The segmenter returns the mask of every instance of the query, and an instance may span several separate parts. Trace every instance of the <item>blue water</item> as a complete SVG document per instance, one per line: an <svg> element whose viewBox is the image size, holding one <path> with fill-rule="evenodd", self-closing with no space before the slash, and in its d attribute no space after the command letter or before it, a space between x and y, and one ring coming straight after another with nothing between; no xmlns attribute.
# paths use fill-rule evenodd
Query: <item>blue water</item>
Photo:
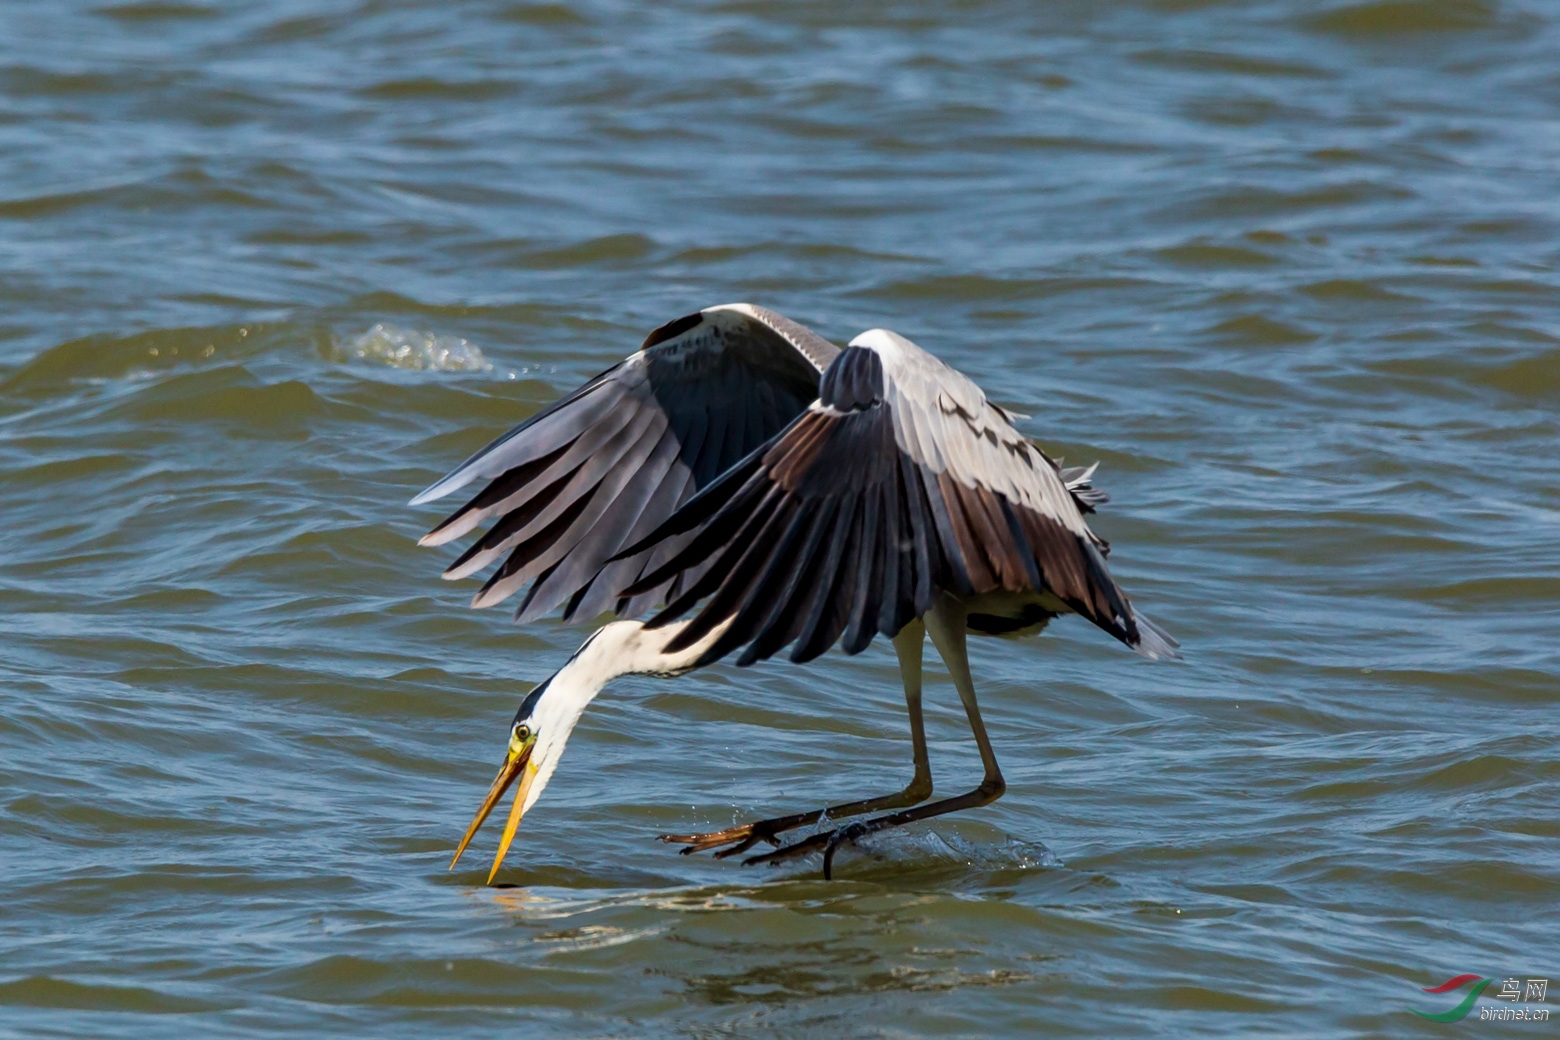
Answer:
<svg viewBox="0 0 1560 1040"><path fill-rule="evenodd" d="M0 648L0 1036L1113 1036L1419 1036L1450 1028L1415 1018L1461 998L1420 992L1453 976L1553 976L1560 883L1560 497L1554 475L1560 448L1560 25L1552 5L1488 0L1132 4L672 2L666 3L11 4L0 7L0 561L6 637ZM552 622L518 628L437 577L454 554L413 544L443 513L405 501L470 451L626 354L661 321L731 299L764 303L841 342L873 325L896 328L967 372L1069 464L1099 461L1113 568L1138 603L1183 641L1185 664L1151 666L1076 619L1028 642L975 642L974 675L1009 791L997 804L842 852L833 884L811 862L775 871L679 855L653 838L898 789L910 776L909 744L892 650L617 683L593 706L494 888L484 887L490 832L452 874L447 859L499 760L514 707L585 635ZM965 789L980 769L950 683L928 668L928 734L939 793Z"/></svg>

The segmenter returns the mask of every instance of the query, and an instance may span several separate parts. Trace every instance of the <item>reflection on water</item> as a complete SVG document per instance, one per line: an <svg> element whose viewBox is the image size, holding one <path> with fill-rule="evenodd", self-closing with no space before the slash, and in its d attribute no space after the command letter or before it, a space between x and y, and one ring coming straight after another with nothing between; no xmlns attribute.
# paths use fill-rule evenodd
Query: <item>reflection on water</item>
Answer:
<svg viewBox="0 0 1560 1040"><path fill-rule="evenodd" d="M1420 988L1462 972L1544 975L1560 888L1560 668L1554 635L1560 395L1555 11L1521 0L1037 3L459 2L132 3L11 4L0 11L0 437L6 489L0 731L0 1036L635 1036L1407 1035ZM841 341L872 325L895 327L972 374L1055 454L1099 468L1114 571L1187 648L1185 666L1150 667L1081 623L1057 622L1042 640L974 643L975 675L1009 793L993 806L842 850L834 884L810 861L769 870L678 854L654 838L897 790L911 774L902 694L892 651L615 683L592 708L492 890L481 862L444 869L519 698L579 645L580 631L464 609L472 589L437 579L451 556L413 546L438 515L403 503L468 452L633 350L652 327L696 307L744 298L776 308ZM928 672L931 765L940 795L972 787L981 769L947 676Z"/></svg>

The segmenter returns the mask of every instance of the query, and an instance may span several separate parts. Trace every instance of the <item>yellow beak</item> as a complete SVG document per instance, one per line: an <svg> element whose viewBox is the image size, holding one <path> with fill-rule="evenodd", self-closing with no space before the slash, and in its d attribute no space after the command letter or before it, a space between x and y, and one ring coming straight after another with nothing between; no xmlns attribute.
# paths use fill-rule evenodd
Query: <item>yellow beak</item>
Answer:
<svg viewBox="0 0 1560 1040"><path fill-rule="evenodd" d="M509 755L491 785L481 805L459 844L449 867L452 871L478 830L516 778L524 774L516 794L487 883L492 883L511 845L523 815L527 794L539 769L531 761L531 745L528 744Z"/></svg>

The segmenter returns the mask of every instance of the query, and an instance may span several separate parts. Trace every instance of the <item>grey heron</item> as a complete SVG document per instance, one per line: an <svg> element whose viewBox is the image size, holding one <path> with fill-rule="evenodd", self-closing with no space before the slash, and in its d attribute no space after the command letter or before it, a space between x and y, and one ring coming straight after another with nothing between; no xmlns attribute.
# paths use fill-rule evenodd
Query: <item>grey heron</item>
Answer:
<svg viewBox="0 0 1560 1040"><path fill-rule="evenodd" d="M609 609L629 619L666 604L649 622L617 621L595 633L561 671L532 691L513 721L504 763L459 847L463 849L515 779L523 777L493 870L495 875L523 814L538 798L584 708L610 679L628 673L676 675L742 650L737 665L751 665L791 646L790 660L808 662L838 643L847 654L860 653L878 633L891 638L899 661L911 730L914 776L897 792L708 832L660 836L683 850L732 856L816 821L900 810L820 833L743 862L773 862L821 849L826 877L839 844L882 829L990 803L1006 787L978 708L966 647L966 635L1024 636L1064 613L1080 614L1150 660L1178 656L1175 641L1136 610L1106 568L1107 544L1089 529L1084 516L1104 499L1085 470L1064 470L1014 427L1014 415L991 403L974 382L897 333L870 329L841 350L807 328L764 308L732 303L699 311L654 330L637 353L490 444L412 501L418 505L484 479L484 489L425 536L420 544L442 545L492 520L492 525L443 575L454 580L499 563L472 603L489 607L531 584L516 613L521 621L543 616L562 603L564 619L590 619ZM950 671L982 758L984 778L973 790L934 802L922 711L922 655L928 635Z"/></svg>

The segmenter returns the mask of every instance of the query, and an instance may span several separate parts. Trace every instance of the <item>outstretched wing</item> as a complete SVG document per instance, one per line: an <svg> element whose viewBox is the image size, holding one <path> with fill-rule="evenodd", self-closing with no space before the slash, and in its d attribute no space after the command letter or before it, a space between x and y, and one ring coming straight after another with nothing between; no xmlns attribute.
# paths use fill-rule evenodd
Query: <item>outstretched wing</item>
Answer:
<svg viewBox="0 0 1560 1040"><path fill-rule="evenodd" d="M488 481L481 491L421 539L421 545L441 545L492 521L490 526L442 576L453 581L499 563L473 601L476 608L496 604L533 582L516 614L521 621L540 617L564 603L564 617L592 618L609 607L628 617L677 592L674 575L628 599L617 593L682 546L671 541L618 561L615 555L653 530L696 493L795 419L816 398L820 374L839 352L835 346L802 325L758 306L731 304L706 309L656 328L636 353L488 445L411 501L413 505L435 500L476 481Z"/></svg>
<svg viewBox="0 0 1560 1040"><path fill-rule="evenodd" d="M1078 493L1086 489L1086 473L1063 474L965 377L895 333L874 330L857 338L831 365L822 379L819 399L780 434L695 498L649 539L688 538L687 544L628 593L686 574L694 575L651 626L681 615L709 596L690 624L666 647L670 651L692 645L729 617L731 624L702 659L705 663L745 645L739 665L761 660L792 644L791 660L810 660L840 640L847 654L861 651L877 632L890 636L928 609L940 590L967 597L1003 590L1040 596L1042 604L1079 613L1148 657L1173 656L1174 642L1138 617L1107 570L1100 542L1085 525Z"/></svg>

